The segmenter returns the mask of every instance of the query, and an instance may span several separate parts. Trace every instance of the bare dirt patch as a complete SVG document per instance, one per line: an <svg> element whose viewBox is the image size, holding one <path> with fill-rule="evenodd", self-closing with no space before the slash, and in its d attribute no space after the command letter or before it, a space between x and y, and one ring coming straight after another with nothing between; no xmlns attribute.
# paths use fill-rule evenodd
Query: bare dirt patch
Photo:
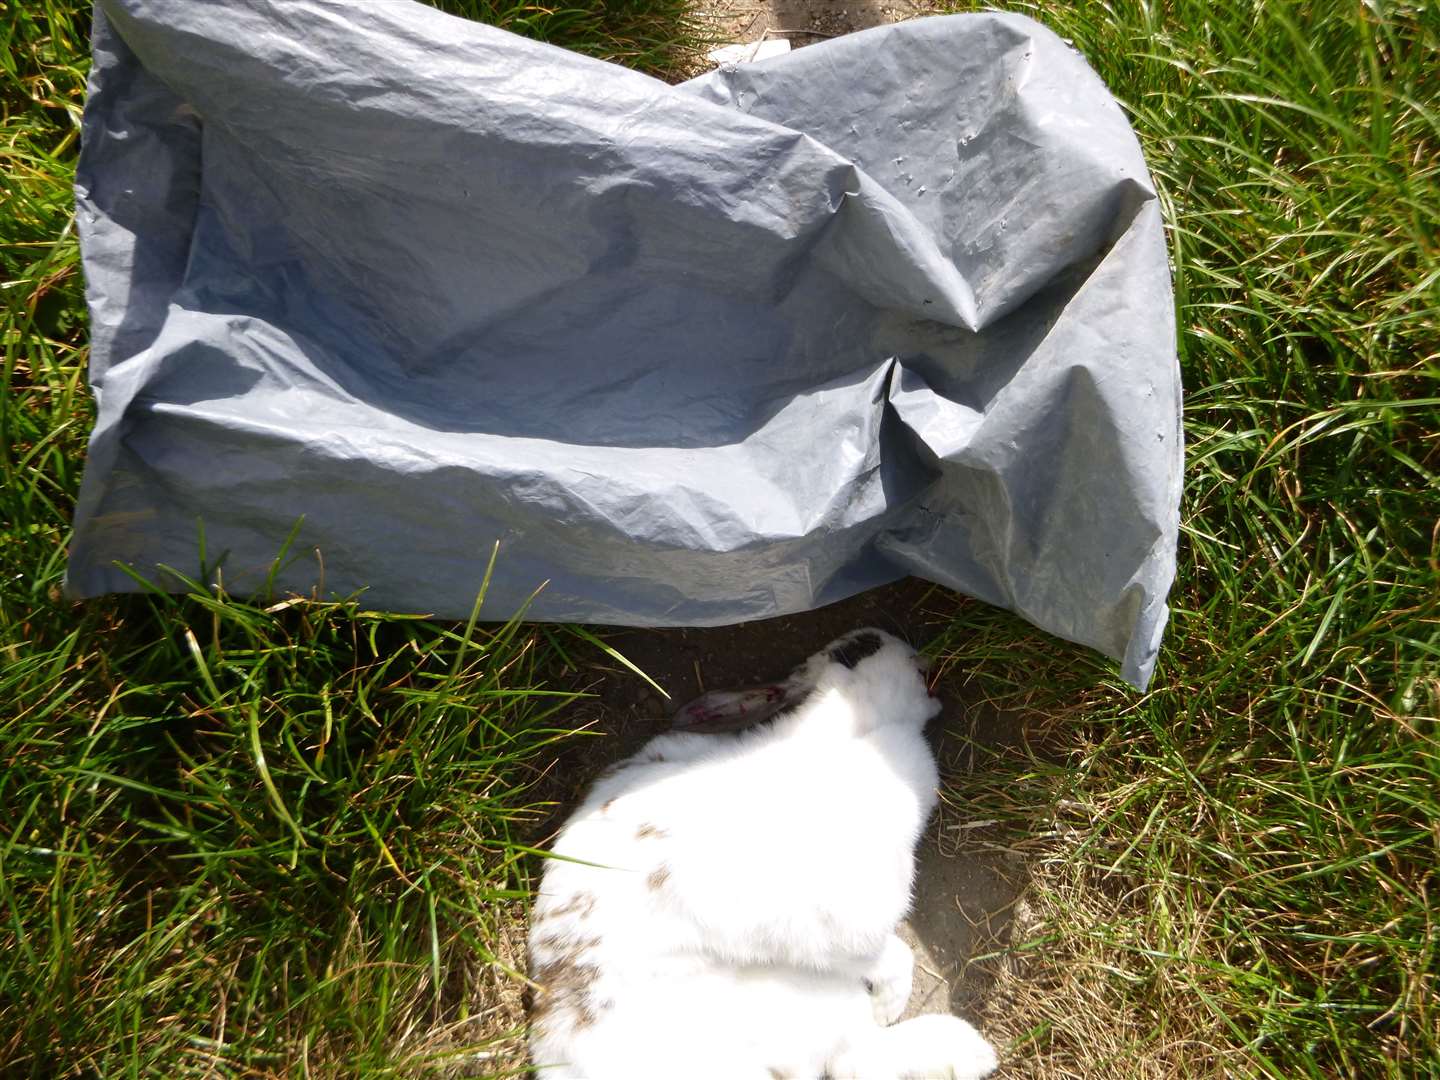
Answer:
<svg viewBox="0 0 1440 1080"><path fill-rule="evenodd" d="M922 648L949 623L957 605L968 602L928 583L908 579L812 612L727 627L696 629L629 629L604 632L605 641L648 675L669 697L662 696L649 682L597 648L575 654L577 686L588 694L566 711L560 722L607 736L571 742L548 773L545 795L557 802L557 812L545 831L556 828L594 777L607 765L638 750L650 738L668 729L672 711L703 692L775 681L842 633L868 624L888 630ZM1016 857L995 851L959 851L957 840L971 823L948 805L931 823L919 848L915 904L902 934L916 951L916 985L906 1015L953 1010L984 1027L984 1005L992 976L968 960L1001 947L1008 941L1011 909L1023 884L1023 868ZM935 688L945 708L930 729L943 775L954 777L971 769L977 748L1009 744L1021 736L1020 721L975 699L966 689L967 672L954 668L942 672Z"/></svg>
<svg viewBox="0 0 1440 1080"><path fill-rule="evenodd" d="M701 5L702 16L711 21L725 42L748 43L771 37L788 38L794 48L861 30L901 21L935 11L934 5L926 0L769 0L757 3L753 0L712 0Z"/></svg>
<svg viewBox="0 0 1440 1080"><path fill-rule="evenodd" d="M545 795L557 801L557 813L546 825L547 833L557 827L596 774L669 727L669 714L689 700L710 690L739 688L782 678L797 664L843 633L867 624L884 628L922 648L944 628L963 599L928 583L906 579L813 612L720 628L606 631L603 639L641 670L668 696L597 648L577 652L576 686L588 694L567 711L561 722L606 736L571 744L548 773ZM957 840L972 823L947 805L930 825L919 847L915 903L901 932L917 956L915 987L904 1017L946 1011L965 1016L985 1030L985 1007L993 982L992 968L970 964L971 957L1002 949L1009 941L1013 910L1025 880L1020 857L995 850L964 850ZM794 48L934 12L931 0L711 0L700 7L722 43L749 43L783 37ZM966 691L966 671L945 671L936 686L945 708L931 729L943 776L955 777L972 769L977 747L1011 745L1023 736L1021 719L995 710Z"/></svg>

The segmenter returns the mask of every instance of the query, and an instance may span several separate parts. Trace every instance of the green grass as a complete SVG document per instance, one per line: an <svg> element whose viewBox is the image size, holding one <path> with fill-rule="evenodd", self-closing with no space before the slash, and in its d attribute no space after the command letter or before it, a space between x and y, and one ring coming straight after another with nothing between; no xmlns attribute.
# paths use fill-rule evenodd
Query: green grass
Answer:
<svg viewBox="0 0 1440 1080"><path fill-rule="evenodd" d="M986 754L945 793L968 817L1001 822L971 841L1024 852L1028 884L1010 947L982 960L998 979L984 1027L1007 1043L1012 1076L1435 1076L1440 1055L1440 732L1440 485L1440 281L1436 8L1382 3L1044 3L1028 10L1074 41L1129 109L1161 188L1175 257L1189 447L1181 567L1166 651L1149 695L1125 691L1110 666L975 604L957 621L948 650L989 697L1032 714L1028 744ZM68 605L57 594L90 414L83 314L70 193L85 65L85 22L68 2L0 0L0 344L4 351L0 456L0 1074L23 1076L332 1076L504 1071L517 1061L516 917L530 873L526 844L547 791L536 776L558 738L545 674L565 659L566 635L516 626L455 628L308 601L284 607L195 592ZM679 3L485 7L454 0L450 8L664 74L688 63L694 33Z"/></svg>
<svg viewBox="0 0 1440 1080"><path fill-rule="evenodd" d="M197 591L188 597L126 602L81 617L64 640L11 666L0 685L11 712L2 728L7 761L0 796L11 816L0 856L6 924L0 932L0 1058L18 1075L164 1076L290 1072L298 1065L330 1075L413 1074L482 1052L509 1034L485 1008L504 997L485 965L514 970L517 955L503 936L525 897L525 832L535 817L532 758L555 734L545 720L569 696L537 690L536 668L547 660L535 637L516 628L469 634L337 605L301 603L271 611Z"/></svg>
<svg viewBox="0 0 1440 1080"><path fill-rule="evenodd" d="M513 1075L518 1057L520 927L533 859L527 846L546 807L535 788L555 731L550 716L573 696L541 685L566 659L564 632L494 626L459 628L365 611L356 604L244 602L197 588L188 597L149 595L71 606L58 593L92 407L84 379L86 338L71 189L87 58L88 16L77 3L0 3L0 266L4 362L0 422L0 808L0 1074L8 1077ZM591 3L565 12L526 5L450 3L537 36L658 70L685 61L696 40L681 2Z"/></svg>
<svg viewBox="0 0 1440 1080"><path fill-rule="evenodd" d="M1127 106L1161 191L1175 263L1188 446L1181 563L1168 638L1152 691L1138 700L1089 655L1033 636L1007 618L979 608L955 627L951 647L989 697L1045 716L1046 738L984 764L951 795L973 815L1005 820L1005 839L1030 851L1032 876L1020 946L1002 966L1021 1015L1004 1018L1037 1075L1403 1076L1440 1072L1440 731L1440 382L1440 20L1433 5L1301 3L1017 4L1072 40Z"/></svg>

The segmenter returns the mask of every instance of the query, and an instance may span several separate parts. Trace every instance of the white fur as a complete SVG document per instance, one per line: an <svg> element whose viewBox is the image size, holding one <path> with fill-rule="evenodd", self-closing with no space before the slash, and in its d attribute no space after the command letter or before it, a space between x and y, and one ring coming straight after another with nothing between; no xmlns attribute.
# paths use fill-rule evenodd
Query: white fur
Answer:
<svg viewBox="0 0 1440 1080"><path fill-rule="evenodd" d="M822 651L782 685L805 701L771 722L736 735L664 734L597 783L558 836L534 907L530 937L531 973L538 985L530 1047L540 1080L707 1080L979 1078L995 1068L995 1052L968 1023L951 1016L926 1016L891 1026L909 996L913 957L892 931L910 906L915 843L936 801L937 767L922 730L940 706L927 693L919 659L907 645L881 632L868 630L842 637L836 646L870 633L882 639L881 648L849 668Z"/></svg>

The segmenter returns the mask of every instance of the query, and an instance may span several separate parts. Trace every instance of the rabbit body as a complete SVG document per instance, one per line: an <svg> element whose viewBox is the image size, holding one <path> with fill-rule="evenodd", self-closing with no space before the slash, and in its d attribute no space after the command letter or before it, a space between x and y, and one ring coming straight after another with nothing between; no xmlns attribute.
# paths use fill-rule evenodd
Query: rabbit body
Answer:
<svg viewBox="0 0 1440 1080"><path fill-rule="evenodd" d="M539 1078L602 1080L818 1080L983 1077L995 1067L994 1052L972 1027L954 1016L926 1016L890 1026L909 999L913 959L893 930L909 908L916 841L936 802L937 767L922 730L940 706L927 692L920 662L908 646L877 630L850 634L807 662L782 687L795 706L768 723L730 736L668 732L597 782L553 845L532 915L529 961L537 989L530 1045Z"/></svg>

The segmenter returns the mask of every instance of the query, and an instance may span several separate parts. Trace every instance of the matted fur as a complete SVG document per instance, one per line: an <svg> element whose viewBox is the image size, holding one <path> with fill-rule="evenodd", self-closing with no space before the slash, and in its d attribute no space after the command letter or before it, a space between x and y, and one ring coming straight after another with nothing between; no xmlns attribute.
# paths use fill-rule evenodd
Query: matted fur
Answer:
<svg viewBox="0 0 1440 1080"><path fill-rule="evenodd" d="M995 1052L969 1024L953 1016L924 1016L893 1025L910 993L913 957L893 931L910 906L916 840L936 802L937 772L923 729L940 708L926 690L922 663L910 647L880 630L864 629L838 639L779 686L790 708L766 724L734 734L665 733L599 780L557 837L533 911L529 942L531 973L538 985L529 1042L538 1077L594 1080L979 1079L995 1068Z"/></svg>

